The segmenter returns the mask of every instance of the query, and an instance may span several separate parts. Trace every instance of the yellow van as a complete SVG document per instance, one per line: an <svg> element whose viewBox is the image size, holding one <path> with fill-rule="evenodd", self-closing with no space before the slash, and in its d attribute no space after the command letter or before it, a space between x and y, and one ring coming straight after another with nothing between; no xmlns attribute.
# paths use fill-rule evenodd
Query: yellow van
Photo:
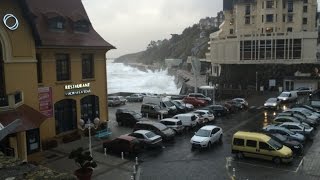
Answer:
<svg viewBox="0 0 320 180"><path fill-rule="evenodd" d="M238 158L249 157L264 159L268 160L272 160L274 163L279 164L282 162L287 163L291 162L293 158L291 149L270 138L270 137L264 134L259 133L249 132L238 131L233 135L232 144L232 152L234 155L235 153Z"/></svg>

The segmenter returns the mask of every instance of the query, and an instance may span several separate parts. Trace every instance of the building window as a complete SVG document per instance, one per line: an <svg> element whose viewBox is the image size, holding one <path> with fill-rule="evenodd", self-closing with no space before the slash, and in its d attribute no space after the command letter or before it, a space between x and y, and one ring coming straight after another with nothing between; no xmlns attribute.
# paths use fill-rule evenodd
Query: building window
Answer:
<svg viewBox="0 0 320 180"><path fill-rule="evenodd" d="M307 23L307 18L303 18L303 24L306 25Z"/></svg>
<svg viewBox="0 0 320 180"><path fill-rule="evenodd" d="M262 22L264 22L264 15L262 15Z"/></svg>
<svg viewBox="0 0 320 180"><path fill-rule="evenodd" d="M49 29L54 30L64 30L65 28L65 19L62 17L53 17L55 18L50 18L48 21Z"/></svg>
<svg viewBox="0 0 320 180"><path fill-rule="evenodd" d="M41 55L40 54L36 54L37 64L37 75L38 83L42 83L42 62Z"/></svg>
<svg viewBox="0 0 320 180"><path fill-rule="evenodd" d="M233 34L234 32L234 30L232 29L230 29L230 34Z"/></svg>
<svg viewBox="0 0 320 180"><path fill-rule="evenodd" d="M264 9L264 1L262 1L262 9Z"/></svg>
<svg viewBox="0 0 320 180"><path fill-rule="evenodd" d="M266 8L274 8L274 1L273 0L270 0L266 1Z"/></svg>
<svg viewBox="0 0 320 180"><path fill-rule="evenodd" d="M250 17L245 17L245 24L250 24Z"/></svg>
<svg viewBox="0 0 320 180"><path fill-rule="evenodd" d="M56 57L56 71L57 81L61 81L70 80L70 60L68 55L66 54L57 54Z"/></svg>
<svg viewBox="0 0 320 180"><path fill-rule="evenodd" d="M301 52L302 48L301 46L302 42L301 44L301 39L294 39L293 44L293 59L301 59Z"/></svg>
<svg viewBox="0 0 320 180"><path fill-rule="evenodd" d="M100 118L99 101L99 97L94 95L88 95L80 100L81 108L81 120L82 118L85 122L86 121L90 119L90 120L92 123L95 118Z"/></svg>
<svg viewBox="0 0 320 180"><path fill-rule="evenodd" d="M304 0L303 3L306 4L308 3L308 0Z"/></svg>
<svg viewBox="0 0 320 180"><path fill-rule="evenodd" d="M89 32L89 22L86 20L80 20L74 23L74 31L83 32Z"/></svg>
<svg viewBox="0 0 320 180"><path fill-rule="evenodd" d="M83 54L82 57L82 79L85 79L94 78L94 64L93 55L91 54Z"/></svg>
<svg viewBox="0 0 320 180"><path fill-rule="evenodd" d="M293 22L293 15L292 14L288 14L287 18L287 22Z"/></svg>
<svg viewBox="0 0 320 180"><path fill-rule="evenodd" d="M245 10L245 15L250 15L250 5L246 5Z"/></svg>
<svg viewBox="0 0 320 180"><path fill-rule="evenodd" d="M288 12L293 12L293 1L292 0L288 0Z"/></svg>
<svg viewBox="0 0 320 180"><path fill-rule="evenodd" d="M273 14L267 14L266 17L266 22L273 22Z"/></svg>
<svg viewBox="0 0 320 180"><path fill-rule="evenodd" d="M285 22L286 16L284 13L283 16L282 21Z"/></svg>
<svg viewBox="0 0 320 180"><path fill-rule="evenodd" d="M308 6L304 6L303 8L303 12L306 13L307 13L308 9Z"/></svg>
<svg viewBox="0 0 320 180"><path fill-rule="evenodd" d="M292 27L288 27L287 30L287 32L292 32Z"/></svg>

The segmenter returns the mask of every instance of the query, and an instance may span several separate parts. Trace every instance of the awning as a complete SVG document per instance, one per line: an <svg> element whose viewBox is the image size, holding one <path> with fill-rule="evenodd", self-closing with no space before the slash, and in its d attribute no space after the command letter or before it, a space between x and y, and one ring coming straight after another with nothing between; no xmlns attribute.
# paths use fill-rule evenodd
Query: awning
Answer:
<svg viewBox="0 0 320 180"><path fill-rule="evenodd" d="M12 123L18 119L20 119L20 122L18 126L9 133L10 134L29 130L39 128L42 123L47 119L47 117L36 110L26 105L21 105L21 106L13 110L5 111L4 112L0 112L0 123L5 127Z"/></svg>

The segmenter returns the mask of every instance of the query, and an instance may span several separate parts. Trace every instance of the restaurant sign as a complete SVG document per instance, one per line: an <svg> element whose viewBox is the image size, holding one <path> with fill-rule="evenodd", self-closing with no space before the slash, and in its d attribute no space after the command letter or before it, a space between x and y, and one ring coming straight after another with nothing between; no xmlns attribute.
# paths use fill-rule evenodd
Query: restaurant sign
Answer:
<svg viewBox="0 0 320 180"><path fill-rule="evenodd" d="M65 85L64 90L65 88L65 96L70 96L83 94L87 94L91 93L90 84L91 83L84 83L80 84L68 85Z"/></svg>

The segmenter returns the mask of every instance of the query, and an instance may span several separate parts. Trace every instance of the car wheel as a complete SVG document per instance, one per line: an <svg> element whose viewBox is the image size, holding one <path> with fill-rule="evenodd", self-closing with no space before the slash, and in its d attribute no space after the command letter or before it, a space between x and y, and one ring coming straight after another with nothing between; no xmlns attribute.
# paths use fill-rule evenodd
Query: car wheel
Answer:
<svg viewBox="0 0 320 180"><path fill-rule="evenodd" d="M236 155L237 158L239 159L243 159L244 157L243 153L242 152L238 152Z"/></svg>
<svg viewBox="0 0 320 180"><path fill-rule="evenodd" d="M281 159L279 157L275 157L273 160L274 163L278 165L281 163Z"/></svg>
<svg viewBox="0 0 320 180"><path fill-rule="evenodd" d="M204 120L205 122L209 122L209 119L205 118Z"/></svg>
<svg viewBox="0 0 320 180"><path fill-rule="evenodd" d="M211 149L211 143L210 140L207 146L208 149Z"/></svg>

